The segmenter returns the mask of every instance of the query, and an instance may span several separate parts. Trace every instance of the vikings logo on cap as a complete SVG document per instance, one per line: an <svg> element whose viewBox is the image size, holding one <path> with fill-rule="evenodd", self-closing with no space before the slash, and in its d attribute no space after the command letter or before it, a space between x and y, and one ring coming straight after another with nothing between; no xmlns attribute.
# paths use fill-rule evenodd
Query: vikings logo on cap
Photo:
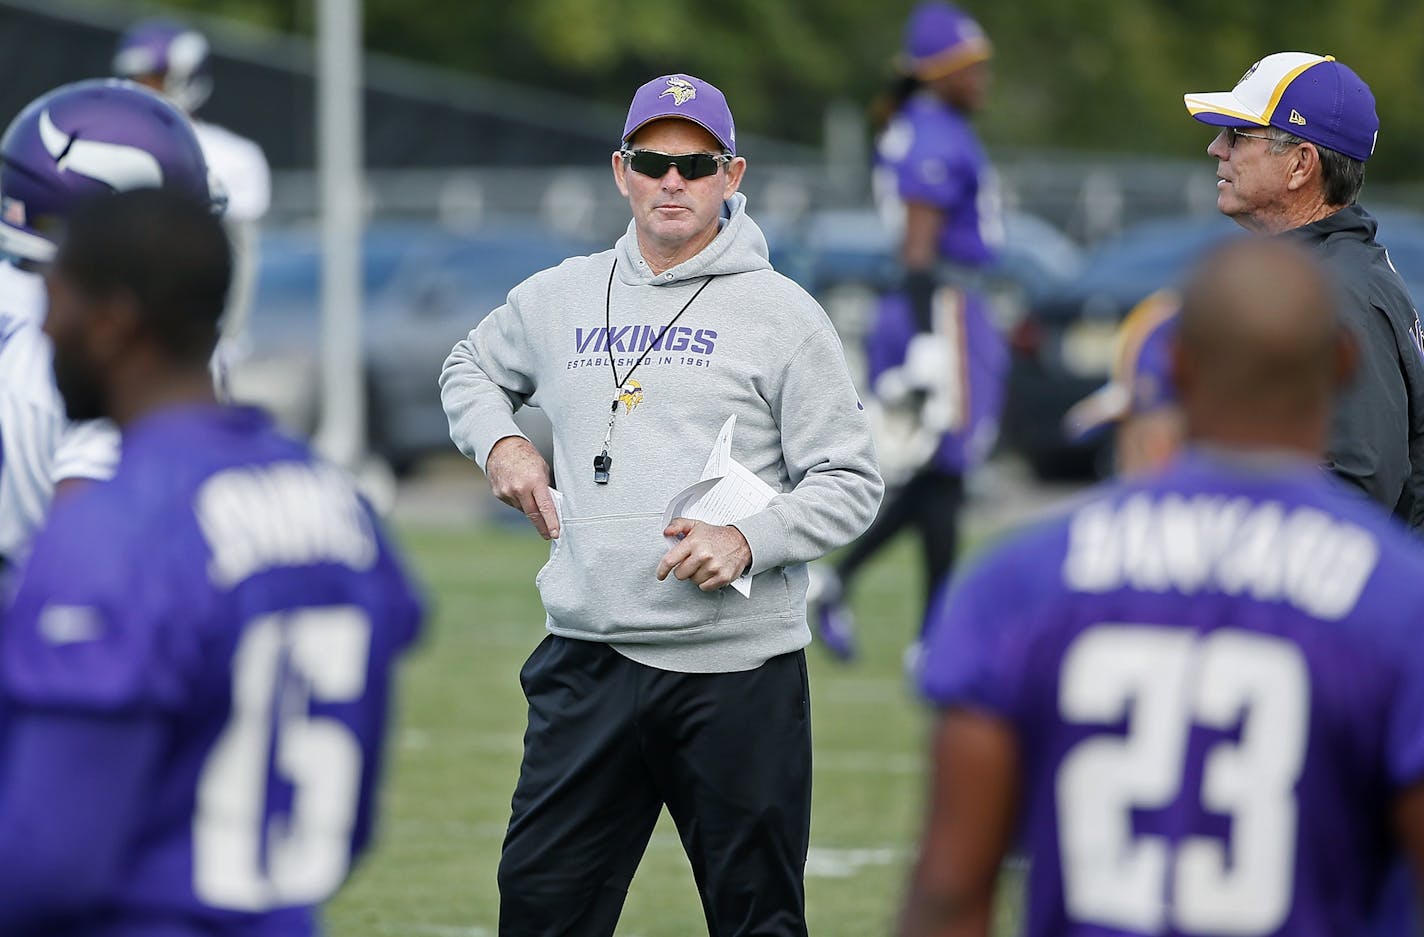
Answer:
<svg viewBox="0 0 1424 937"><path fill-rule="evenodd" d="M644 394L641 383L635 380L629 380L622 386L618 399L625 407L625 412L631 413L633 409L643 402Z"/></svg>
<svg viewBox="0 0 1424 937"><path fill-rule="evenodd" d="M658 97L672 95L675 106L680 106L696 97L696 88L687 80L677 76L672 76L667 79L668 86Z"/></svg>
<svg viewBox="0 0 1424 937"><path fill-rule="evenodd" d="M727 154L735 154L735 130L732 115L722 92L704 80L685 73L677 73L654 78L638 88L631 102L620 141L625 146L638 129L652 121L668 117L673 117L694 122L708 130Z"/></svg>

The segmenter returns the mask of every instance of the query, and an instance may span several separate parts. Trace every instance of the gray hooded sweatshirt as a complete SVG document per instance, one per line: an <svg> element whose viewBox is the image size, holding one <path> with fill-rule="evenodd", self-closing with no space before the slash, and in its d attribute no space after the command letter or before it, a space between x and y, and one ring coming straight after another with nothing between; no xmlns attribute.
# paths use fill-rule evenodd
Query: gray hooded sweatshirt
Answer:
<svg viewBox="0 0 1424 937"><path fill-rule="evenodd" d="M771 269L765 240L738 193L725 203L721 232L700 254L656 276L640 254L633 224L611 251L569 259L524 281L449 354L440 377L442 399L455 445L482 468L498 440L520 434L511 413L526 402L544 408L553 426L555 483L563 497L560 535L536 579L552 634L608 643L626 656L654 668L684 672L743 671L808 644L805 563L855 539L873 520L883 491L867 419L852 383L837 336L821 307L798 285ZM664 509L672 496L697 480L724 421L737 415L731 455L780 492L765 509L735 523L751 547L753 580L750 599L727 587L707 594L691 582L655 579L657 563L669 547L662 534ZM621 393L610 451L613 461L607 485L594 484L593 459L601 452L611 404ZM662 330L705 282L707 286L659 341Z"/></svg>

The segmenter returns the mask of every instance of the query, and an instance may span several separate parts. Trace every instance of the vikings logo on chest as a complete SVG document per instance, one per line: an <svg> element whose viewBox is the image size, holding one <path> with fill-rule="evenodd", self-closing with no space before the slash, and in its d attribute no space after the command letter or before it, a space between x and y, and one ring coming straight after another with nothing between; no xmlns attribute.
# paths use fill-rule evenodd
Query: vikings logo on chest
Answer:
<svg viewBox="0 0 1424 937"><path fill-rule="evenodd" d="M631 413L633 409L644 401L644 393L640 381L630 379L622 385L618 398L619 402L623 404L627 413Z"/></svg>

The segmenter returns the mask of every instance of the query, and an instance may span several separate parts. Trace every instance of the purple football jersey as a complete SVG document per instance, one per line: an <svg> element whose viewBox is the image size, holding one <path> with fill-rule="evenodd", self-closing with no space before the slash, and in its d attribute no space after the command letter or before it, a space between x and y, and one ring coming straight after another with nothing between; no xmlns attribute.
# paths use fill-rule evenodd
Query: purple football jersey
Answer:
<svg viewBox="0 0 1424 937"><path fill-rule="evenodd" d="M34 713L78 714L96 721L148 720L161 726L161 756L151 768L152 788L135 815L114 818L126 826L121 871L82 925L63 931L88 935L187 934L263 937L315 934L315 908L336 890L369 837L394 663L419 630L419 599L367 506L340 471L314 459L304 445L278 434L257 410L199 405L153 413L128 428L116 476L57 502L48 527L38 538L0 636L0 691L7 727ZM60 797L71 780L57 775L50 788Z"/></svg>
<svg viewBox="0 0 1424 937"><path fill-rule="evenodd" d="M1367 932L1394 856L1387 825L1393 794L1424 777L1424 549L1375 507L1305 463L1261 462L1195 450L1158 479L1107 486L1062 518L1045 523L997 548L939 598L931 615L921 685L935 704L983 709L1008 720L1019 738L1024 776L1019 835L1031 861L1027 933L1032 937L1106 935L1352 935Z"/></svg>
<svg viewBox="0 0 1424 937"><path fill-rule="evenodd" d="M984 458L996 440L1009 354L991 315L988 300L965 273L990 265L1002 240L1002 220L997 179L967 118L928 92L910 97L877 140L874 188L882 219L898 242L902 235L906 202L927 203L943 211L944 222L937 239L941 270L953 291L941 291L935 328L946 344L951 377L950 420L931 461L938 470L962 474ZM865 337L870 384L874 388L882 375L905 362L908 345L917 332L913 313L904 293L889 293L881 298L876 320Z"/></svg>
<svg viewBox="0 0 1424 937"><path fill-rule="evenodd" d="M978 268L990 263L1003 239L1001 200L996 176L967 118L927 92L912 96L890 122L877 141L874 186L878 206L896 241L900 240L905 202L922 202L940 209L946 219L938 238L939 256L952 266Z"/></svg>

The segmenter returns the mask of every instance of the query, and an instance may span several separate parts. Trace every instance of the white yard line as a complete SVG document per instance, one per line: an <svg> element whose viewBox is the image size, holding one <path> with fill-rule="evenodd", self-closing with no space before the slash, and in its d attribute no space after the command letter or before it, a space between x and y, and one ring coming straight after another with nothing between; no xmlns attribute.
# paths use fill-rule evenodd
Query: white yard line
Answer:
<svg viewBox="0 0 1424 937"><path fill-rule="evenodd" d="M805 874L809 878L852 878L865 868L889 866L900 862L907 854L906 848L895 846L864 848L832 848L811 846L808 852Z"/></svg>

